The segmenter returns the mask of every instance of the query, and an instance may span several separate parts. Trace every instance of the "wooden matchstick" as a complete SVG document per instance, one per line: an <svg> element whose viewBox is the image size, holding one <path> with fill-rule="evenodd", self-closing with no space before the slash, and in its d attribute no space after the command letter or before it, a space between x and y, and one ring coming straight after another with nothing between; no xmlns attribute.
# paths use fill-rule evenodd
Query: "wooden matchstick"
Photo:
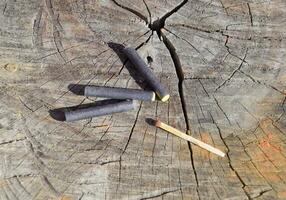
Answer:
<svg viewBox="0 0 286 200"><path fill-rule="evenodd" d="M160 128L179 137L197 145L209 151L222 157L226 156L225 155L225 153L220 150L213 147L205 143L190 136L168 125L158 120L155 121L155 126Z"/></svg>

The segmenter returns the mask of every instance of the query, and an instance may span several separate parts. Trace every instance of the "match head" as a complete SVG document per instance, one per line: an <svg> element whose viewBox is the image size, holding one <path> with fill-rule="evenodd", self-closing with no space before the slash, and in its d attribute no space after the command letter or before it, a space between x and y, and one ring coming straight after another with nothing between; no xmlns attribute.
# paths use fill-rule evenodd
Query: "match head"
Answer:
<svg viewBox="0 0 286 200"><path fill-rule="evenodd" d="M161 121L159 120L154 120L154 124L156 127L160 127L161 125Z"/></svg>
<svg viewBox="0 0 286 200"><path fill-rule="evenodd" d="M155 101L156 100L156 96L155 92L152 92L152 97L151 101Z"/></svg>
<svg viewBox="0 0 286 200"><path fill-rule="evenodd" d="M145 120L148 124L152 126L156 126L156 127L160 125L162 123L158 120L157 120L150 118L146 118Z"/></svg>
<svg viewBox="0 0 286 200"><path fill-rule="evenodd" d="M158 98L158 100L159 100L163 102L165 102L169 100L170 96L169 94L165 94L163 97L162 94L161 94L157 91L156 90L156 94Z"/></svg>
<svg viewBox="0 0 286 200"><path fill-rule="evenodd" d="M170 97L169 93L168 95L166 95L162 98L161 99L162 102L166 102Z"/></svg>

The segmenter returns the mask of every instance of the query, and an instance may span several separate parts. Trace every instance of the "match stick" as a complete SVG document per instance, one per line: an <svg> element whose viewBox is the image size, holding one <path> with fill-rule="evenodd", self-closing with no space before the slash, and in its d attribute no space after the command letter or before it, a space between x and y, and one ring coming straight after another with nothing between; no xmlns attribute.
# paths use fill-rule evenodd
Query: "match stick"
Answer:
<svg viewBox="0 0 286 200"><path fill-rule="evenodd" d="M86 86L84 91L84 95L87 96L92 96L109 98L116 99L134 99L148 101L155 101L155 93L152 91L147 91L135 89L121 88L116 87L98 86Z"/></svg>
<svg viewBox="0 0 286 200"><path fill-rule="evenodd" d="M95 106L87 108L79 109L73 111L69 111L65 112L65 118L67 122L75 121L89 118L94 117L106 115L116 113L132 110L135 108L135 105L133 101L131 100L124 100L126 101L115 102L117 103L112 103L104 105Z"/></svg>
<svg viewBox="0 0 286 200"><path fill-rule="evenodd" d="M144 61L140 56L135 49L128 47L127 47L123 49L123 53L127 56L130 61L138 71L144 78L147 82L147 83L155 92L159 98L160 100L164 102L168 100L170 96L165 88L155 76L153 73Z"/></svg>
<svg viewBox="0 0 286 200"><path fill-rule="evenodd" d="M158 120L155 121L155 126L160 128L177 136L188 141L197 145L209 151L222 157L226 156L225 155L225 153L220 150L213 147L205 143L190 136L168 125Z"/></svg>

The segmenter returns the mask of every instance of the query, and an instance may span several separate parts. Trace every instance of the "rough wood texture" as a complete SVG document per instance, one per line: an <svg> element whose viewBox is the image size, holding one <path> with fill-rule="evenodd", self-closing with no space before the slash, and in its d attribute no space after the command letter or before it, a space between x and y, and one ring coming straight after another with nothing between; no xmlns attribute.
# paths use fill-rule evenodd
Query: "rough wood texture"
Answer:
<svg viewBox="0 0 286 200"><path fill-rule="evenodd" d="M286 123L285 118L286 54L285 47L286 19L286 2L282 0L265 1L255 0L194 0L190 1L142 0L99 0L1 0L0 5L0 52L0 199L82 199L223 199L286 199ZM140 54L170 91L171 97L169 103L153 102L141 102L135 111L71 123L56 121L49 114L49 110L91 102L95 99L75 95L67 89L69 84L94 84L133 88L139 88L118 56L109 46L108 41L138 48ZM147 124L145 118L158 118L181 130L185 130L197 138L227 152L225 159L218 157Z"/></svg>

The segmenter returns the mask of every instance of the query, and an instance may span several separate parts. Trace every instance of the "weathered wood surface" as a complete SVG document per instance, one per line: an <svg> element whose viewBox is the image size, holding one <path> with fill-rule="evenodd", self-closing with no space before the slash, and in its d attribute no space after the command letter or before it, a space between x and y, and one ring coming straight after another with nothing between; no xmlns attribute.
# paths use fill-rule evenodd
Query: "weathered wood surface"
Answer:
<svg viewBox="0 0 286 200"><path fill-rule="evenodd" d="M286 199L286 125L285 120L286 53L285 49L286 19L286 2L282 0L265 1L255 0L195 0L180 4L178 0L166 1L62 0L1 0L0 5L0 82L0 199L149 199ZM111 42L137 47L142 58L151 61L150 66L168 87L172 96L168 103L140 103L135 111L71 123L56 121L48 114L51 109L91 102L95 99L75 95L66 88L70 84L94 84L138 88L116 53L107 44ZM225 159L218 157L149 125L145 122L145 118L158 118L182 130L188 129L193 136L227 152ZM167 21L161 24L152 23L160 18ZM156 31L163 28L160 42ZM165 15L178 5L176 12Z"/></svg>

